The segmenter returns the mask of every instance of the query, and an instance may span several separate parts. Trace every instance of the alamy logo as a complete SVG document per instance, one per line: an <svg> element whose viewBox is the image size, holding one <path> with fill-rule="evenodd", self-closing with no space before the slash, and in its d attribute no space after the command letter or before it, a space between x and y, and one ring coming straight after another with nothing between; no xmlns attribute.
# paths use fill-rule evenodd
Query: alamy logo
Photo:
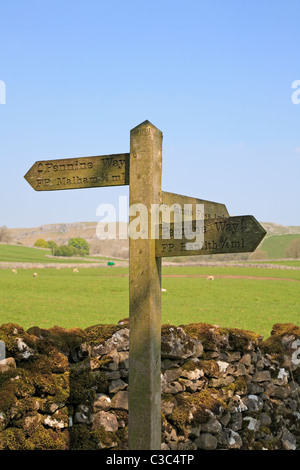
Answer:
<svg viewBox="0 0 300 470"><path fill-rule="evenodd" d="M129 214L126 210L127 204L127 196L119 196L119 215L126 214L127 220L129 215L130 221L128 227L118 227L117 218L117 210L113 204L100 204L95 214L103 219L97 225L96 232L97 238L102 240L109 239L127 239L128 237L132 239L160 239L159 224L161 224L161 238L168 241L172 236L176 239L187 239L192 241L186 244L186 250L201 249L204 243L204 204L196 204L193 211L193 204L174 204L169 207L167 204L151 204L150 211L144 204L134 204L129 207ZM171 220L173 220L172 229L171 228ZM195 220L193 220L193 214L195 214ZM117 231L119 232L117 238Z"/></svg>
<svg viewBox="0 0 300 470"><path fill-rule="evenodd" d="M294 82L293 80L292 87L293 89L297 89L292 93L292 95L291 99L293 104L299 104L300 102L300 80L295 80Z"/></svg>
<svg viewBox="0 0 300 470"><path fill-rule="evenodd" d="M0 104L6 104L6 85L4 81L2 80L0 80Z"/></svg>

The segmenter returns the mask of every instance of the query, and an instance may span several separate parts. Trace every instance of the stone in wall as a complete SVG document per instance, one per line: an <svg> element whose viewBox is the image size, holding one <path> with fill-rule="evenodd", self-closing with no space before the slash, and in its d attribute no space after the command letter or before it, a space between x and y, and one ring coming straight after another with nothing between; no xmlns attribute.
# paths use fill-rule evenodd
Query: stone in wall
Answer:
<svg viewBox="0 0 300 470"><path fill-rule="evenodd" d="M162 325L162 368L161 372L162 410L162 450L202 450L241 449L259 450L270 449L294 450L300 448L300 353L300 327L288 324L276 324L267 340L252 332L225 328L200 323L180 326ZM6 344L6 359L0 361L0 450L67 450L128 449L128 431L129 327L128 319L116 325L97 325L83 330L77 329L67 330L57 327L47 330L35 327L26 331L18 325L7 324L0 326L0 340Z"/></svg>

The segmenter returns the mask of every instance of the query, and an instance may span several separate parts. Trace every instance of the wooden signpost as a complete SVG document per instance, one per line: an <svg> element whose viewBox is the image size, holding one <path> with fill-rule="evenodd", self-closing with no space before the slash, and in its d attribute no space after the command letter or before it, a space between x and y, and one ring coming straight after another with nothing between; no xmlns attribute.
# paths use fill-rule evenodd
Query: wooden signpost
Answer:
<svg viewBox="0 0 300 470"><path fill-rule="evenodd" d="M223 253L252 252L267 233L252 216L230 217L224 204L217 203L161 191L162 161L162 132L147 120L130 131L130 153L78 158L37 161L24 177L36 191L46 191L124 185L129 185L129 314L130 328L129 351L129 449L134 450L159 450L161 446L161 385L160 381L161 365L161 257L199 255ZM140 205L146 209L147 214L151 214L152 207L159 207L161 216L155 228L156 238L152 236L151 216L146 218L147 237L132 236L131 224ZM202 230L201 244L195 243L186 231L185 218L192 220L190 227L197 236L196 229ZM170 230L166 238L164 230L166 223Z"/></svg>
<svg viewBox="0 0 300 470"><path fill-rule="evenodd" d="M25 178L30 185L37 191L44 191L73 189L99 187L125 185L129 185L129 153L121 154L64 159L41 161L36 162L26 174Z"/></svg>

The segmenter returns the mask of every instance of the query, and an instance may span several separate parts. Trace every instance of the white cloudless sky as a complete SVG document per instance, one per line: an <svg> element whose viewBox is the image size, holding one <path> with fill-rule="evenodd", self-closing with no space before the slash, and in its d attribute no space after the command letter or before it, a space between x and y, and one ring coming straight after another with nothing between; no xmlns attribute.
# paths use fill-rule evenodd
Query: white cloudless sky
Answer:
<svg viewBox="0 0 300 470"><path fill-rule="evenodd" d="M214 201L225 203L231 215L254 215L260 222L273 222L285 225L300 225L300 104L292 102L293 82L300 79L299 45L300 41L300 4L298 0L251 0L191 0L113 1L91 0L16 0L1 3L0 54L0 80L6 84L6 104L0 104L0 157L1 161L0 190L0 225L11 227L32 227L49 223L97 221L96 211L99 204L118 204L118 197L128 195L128 187L100 188L47 192L35 192L23 178L36 160L89 156L129 152L129 130L147 119L163 132L163 190Z"/></svg>

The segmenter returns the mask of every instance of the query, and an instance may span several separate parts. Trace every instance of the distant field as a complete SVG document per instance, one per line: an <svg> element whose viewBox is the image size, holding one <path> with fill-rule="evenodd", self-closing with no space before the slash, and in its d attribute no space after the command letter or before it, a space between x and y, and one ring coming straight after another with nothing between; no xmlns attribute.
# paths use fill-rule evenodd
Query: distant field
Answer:
<svg viewBox="0 0 300 470"><path fill-rule="evenodd" d="M268 255L270 259L282 258L286 258L286 254L285 252L288 245L291 241L295 239L300 238L300 234L287 234L283 235L275 235L265 238L260 248L265 251Z"/></svg>
<svg viewBox="0 0 300 470"><path fill-rule="evenodd" d="M0 244L0 262L9 262L32 263L61 263L82 263L93 262L89 257L79 258L74 257L65 259L51 256L51 249L43 249L32 247L27 247L19 245L14 245ZM94 257L100 260L106 258Z"/></svg>
<svg viewBox="0 0 300 470"><path fill-rule="evenodd" d="M205 322L224 326L241 328L258 332L267 338L274 323L289 323L300 324L300 311L299 294L300 270L289 270L258 268L229 268L185 267L163 267L162 287L168 291L162 293L162 323L168 323L177 325L195 322ZM18 270L18 274L14 274L8 269L0 269L0 325L9 322L17 323L26 329L35 325L45 328L57 325L67 328L74 327L84 328L92 325L104 323L115 323L129 315L128 292L128 269L115 267L111 268L79 268L79 273L74 273L70 268L54 269L39 269L37 278L33 278L33 269ZM207 275L215 275L214 281L207 281Z"/></svg>
<svg viewBox="0 0 300 470"><path fill-rule="evenodd" d="M267 261L253 261L253 263L269 264L273 264L287 266L296 267L300 267L300 260L296 259L298 260L289 260L279 261L275 260Z"/></svg>

